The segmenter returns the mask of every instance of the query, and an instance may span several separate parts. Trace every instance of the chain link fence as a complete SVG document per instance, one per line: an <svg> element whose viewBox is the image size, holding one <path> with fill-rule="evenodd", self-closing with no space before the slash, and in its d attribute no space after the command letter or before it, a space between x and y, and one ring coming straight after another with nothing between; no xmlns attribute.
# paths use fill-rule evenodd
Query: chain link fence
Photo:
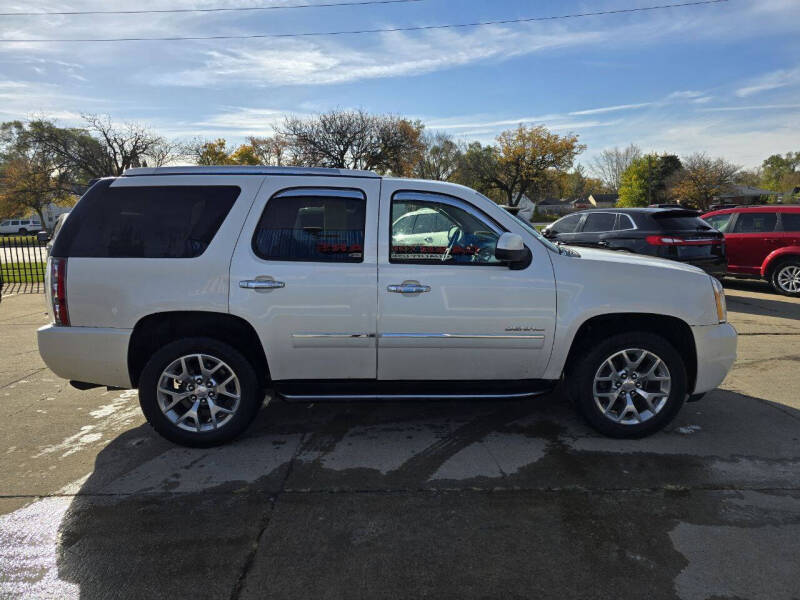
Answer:
<svg viewBox="0 0 800 600"><path fill-rule="evenodd" d="M44 293L44 286L47 254L46 242L38 241L36 236L11 235L13 236L0 236L0 294L23 293Z"/></svg>

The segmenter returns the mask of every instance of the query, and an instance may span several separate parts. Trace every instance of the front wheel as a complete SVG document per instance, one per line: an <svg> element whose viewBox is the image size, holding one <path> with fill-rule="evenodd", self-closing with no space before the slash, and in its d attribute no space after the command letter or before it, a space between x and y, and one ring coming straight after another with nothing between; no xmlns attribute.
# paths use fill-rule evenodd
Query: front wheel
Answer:
<svg viewBox="0 0 800 600"><path fill-rule="evenodd" d="M783 262L775 268L772 274L771 281L772 286L778 293L789 296L800 297L800 258L794 258Z"/></svg>
<svg viewBox="0 0 800 600"><path fill-rule="evenodd" d="M224 443L238 436L248 427L256 415L263 399L257 376L250 362L230 345L211 338L187 338L170 343L154 354L145 367L139 381L140 405L149 423L163 437L178 444L195 447L207 447Z"/></svg>
<svg viewBox="0 0 800 600"><path fill-rule="evenodd" d="M614 335L598 343L576 358L574 367L569 370L567 376L568 388L579 412L593 428L606 435L617 438L637 438L646 436L660 430L672 420L683 404L687 394L687 376L682 358L672 345L660 336L646 331Z"/></svg>

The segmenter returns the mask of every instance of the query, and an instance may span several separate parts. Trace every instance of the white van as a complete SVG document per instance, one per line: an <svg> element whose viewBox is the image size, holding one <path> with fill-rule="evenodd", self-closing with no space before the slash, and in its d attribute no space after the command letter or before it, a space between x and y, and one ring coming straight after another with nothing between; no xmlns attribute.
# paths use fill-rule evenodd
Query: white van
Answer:
<svg viewBox="0 0 800 600"><path fill-rule="evenodd" d="M31 233L35 233L43 229L41 222L39 218L31 217L21 219L17 218L11 219L7 219L0 221L0 234L6 235L19 234L25 235Z"/></svg>

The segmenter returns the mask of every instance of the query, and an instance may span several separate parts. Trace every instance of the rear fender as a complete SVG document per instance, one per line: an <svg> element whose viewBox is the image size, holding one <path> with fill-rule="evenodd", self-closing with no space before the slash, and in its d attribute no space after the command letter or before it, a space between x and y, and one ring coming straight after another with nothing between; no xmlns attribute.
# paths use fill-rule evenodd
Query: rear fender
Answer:
<svg viewBox="0 0 800 600"><path fill-rule="evenodd" d="M761 266L760 275L765 278L769 275L771 269L776 263L776 261L785 256L792 255L800 257L800 246L793 245L791 246L785 246L775 250L767 256Z"/></svg>

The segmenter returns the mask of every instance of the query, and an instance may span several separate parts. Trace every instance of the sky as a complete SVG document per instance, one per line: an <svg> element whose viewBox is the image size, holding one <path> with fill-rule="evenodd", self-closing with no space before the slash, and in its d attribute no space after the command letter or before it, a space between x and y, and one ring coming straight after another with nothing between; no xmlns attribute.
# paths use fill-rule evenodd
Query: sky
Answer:
<svg viewBox="0 0 800 600"><path fill-rule="evenodd" d="M578 161L587 165L603 149L635 143L644 150L683 155L700 150L750 168L772 154L800 150L800 0L732 0L716 4L631 13L466 28L311 37L102 43L8 43L1 40L106 37L142 37L277 34L436 25L563 15L673 3L681 0L423 0L394 4L233 12L124 15L0 16L0 116L0 121L46 116L65 126L79 124L81 113L108 114L115 120L146 124L169 138L224 138L236 144L249 135L267 135L288 115L308 115L336 108L355 108L421 119L429 130L446 131L460 140L490 143L500 131L520 124L543 125L560 134L575 133L588 148ZM198 8L319 4L336 0L142 0L136 3L95 0L0 0L0 12Z"/></svg>

